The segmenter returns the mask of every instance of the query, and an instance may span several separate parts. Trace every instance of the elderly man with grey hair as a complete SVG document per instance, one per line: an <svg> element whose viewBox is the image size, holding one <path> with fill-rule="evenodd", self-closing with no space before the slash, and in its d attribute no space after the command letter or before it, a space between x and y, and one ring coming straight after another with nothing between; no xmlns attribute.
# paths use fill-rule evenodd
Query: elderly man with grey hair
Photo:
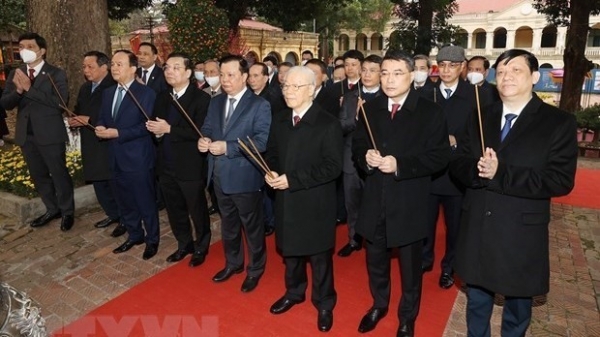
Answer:
<svg viewBox="0 0 600 337"><path fill-rule="evenodd" d="M286 294L271 306L270 311L274 314L282 314L295 305L304 301L308 282L307 277L306 263L310 262L312 271L312 302L318 311L317 327L321 331L329 331L333 323L333 309L336 303L337 296L334 288L332 255L335 244L336 204L336 178L341 174L342 166L343 141L342 132L338 119L325 111L317 104L313 104L313 97L315 90L315 73L307 67L293 67L288 72L282 86L284 97L288 108L280 112L273 120L267 146L266 160L272 171L265 175L266 182L276 191L275 206L275 228L276 244L284 258Z"/></svg>

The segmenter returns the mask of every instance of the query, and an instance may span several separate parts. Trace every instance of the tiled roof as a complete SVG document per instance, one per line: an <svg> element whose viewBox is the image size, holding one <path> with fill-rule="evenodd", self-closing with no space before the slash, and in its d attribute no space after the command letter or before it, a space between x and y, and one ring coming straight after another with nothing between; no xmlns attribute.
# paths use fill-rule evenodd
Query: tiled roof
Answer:
<svg viewBox="0 0 600 337"><path fill-rule="evenodd" d="M274 31L283 31L283 29L262 22L249 19L241 19L239 23L239 27L240 27L259 30Z"/></svg>

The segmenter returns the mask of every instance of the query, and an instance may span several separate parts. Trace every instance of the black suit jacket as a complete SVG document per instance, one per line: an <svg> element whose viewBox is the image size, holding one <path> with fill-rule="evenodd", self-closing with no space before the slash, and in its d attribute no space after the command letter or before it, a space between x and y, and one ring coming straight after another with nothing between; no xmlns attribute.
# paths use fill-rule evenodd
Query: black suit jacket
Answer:
<svg viewBox="0 0 600 337"><path fill-rule="evenodd" d="M451 173L467 187L457 246L455 270L466 283L480 286L497 293L509 296L530 297L547 293L549 289L548 225L550 221L550 198L567 194L573 189L577 158L576 122L574 116L542 102L535 94L515 121L505 141L500 142L501 126L503 107L500 101L483 111L483 127L485 146L495 150L498 158L498 169L492 180L478 177L477 163L482 154L479 129L476 124L469 128L467 141L457 157L451 163Z"/></svg>
<svg viewBox="0 0 600 337"><path fill-rule="evenodd" d="M356 90L360 87L362 87L362 83L360 81L350 89L348 79L344 79L343 81L336 83L332 83L331 85L327 86L329 93L334 97L339 99L341 97L348 93L348 92Z"/></svg>
<svg viewBox="0 0 600 337"><path fill-rule="evenodd" d="M147 74L147 81L146 85L154 90L156 94L160 93L170 87L166 82L163 69L156 65L151 73ZM141 80L142 76L142 69L143 68L139 67L136 72L137 75Z"/></svg>
<svg viewBox="0 0 600 337"><path fill-rule="evenodd" d="M157 97L154 110L156 117L167 120L171 127L171 133L166 134L158 139L159 143L157 166L157 173L162 173L165 169L165 145L169 147L168 151L170 154L175 175L178 179L186 181L191 180L205 180L207 171L206 166L206 155L199 152L197 148L197 144L199 136L185 116L177 107L171 95L172 91L170 89L160 93ZM211 97L202 90L193 85L189 85L184 95L177 100L192 120L198 129L201 129L206 117Z"/></svg>
<svg viewBox="0 0 600 337"><path fill-rule="evenodd" d="M41 145L57 144L67 142L68 138L62 114L62 110L59 105L68 104L69 94L66 74L63 70L45 62L30 89L22 94L17 93L13 80L15 69L10 73L1 100L2 105L7 111L18 107L15 137L15 143L20 146L24 145L28 131L28 123L30 125L37 143ZM51 76L59 92L60 97L56 92L48 76ZM24 64L20 69L27 75L27 68ZM59 97L64 99L64 104Z"/></svg>
<svg viewBox="0 0 600 337"><path fill-rule="evenodd" d="M93 131L86 127L80 127L82 157L84 176L87 181L93 181L106 180L110 179L111 175L109 167L108 146L108 142L97 137ZM86 81L80 88L74 110L76 114L84 116L89 116L89 124L96 126L98 121L102 102L102 94L105 89L116 84L109 73L100 83L92 94L92 82Z"/></svg>
<svg viewBox="0 0 600 337"><path fill-rule="evenodd" d="M289 188L283 191L277 190L275 203L276 241L284 256L301 256L317 254L333 248L335 244L336 192L336 178L341 174L342 160L342 133L337 119L323 111L319 105L313 104L296 126L292 126L292 110L288 108L277 115L272 123L268 142L266 158L270 169L287 176Z"/></svg>
<svg viewBox="0 0 600 337"><path fill-rule="evenodd" d="M323 85L322 88L314 99L314 101L318 104L327 112L336 118L338 118L340 110L340 104L339 97L335 97L330 91L326 89Z"/></svg>
<svg viewBox="0 0 600 337"><path fill-rule="evenodd" d="M382 156L390 155L396 158L398 169L397 174L386 174L376 169L370 169L366 163L365 155L373 146L366 130L365 122L362 115L357 123L357 128L353 141L353 156L359 167L366 175L365 185L356 228L356 232L368 240L373 241L377 225L384 216L386 225L387 247L397 247L413 243L427 237L428 205L432 175L447 166L450 154L446 120L439 106L421 96L412 87L405 101L392 121L388 107L388 96L382 95L365 104L365 110L378 149Z"/></svg>

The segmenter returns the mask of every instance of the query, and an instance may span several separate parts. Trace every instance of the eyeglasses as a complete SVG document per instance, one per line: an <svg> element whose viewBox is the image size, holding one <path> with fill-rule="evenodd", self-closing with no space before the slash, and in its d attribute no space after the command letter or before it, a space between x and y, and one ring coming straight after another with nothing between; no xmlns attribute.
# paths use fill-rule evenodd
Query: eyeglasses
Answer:
<svg viewBox="0 0 600 337"><path fill-rule="evenodd" d="M290 91L294 92L298 91L301 87L312 85L310 84L297 85L293 84L282 84L281 87L283 91L292 90Z"/></svg>
<svg viewBox="0 0 600 337"><path fill-rule="evenodd" d="M163 71L166 71L171 70L176 71L185 70L185 67L177 66L172 66L166 65L163 67Z"/></svg>
<svg viewBox="0 0 600 337"><path fill-rule="evenodd" d="M361 73L366 74L376 74L381 72L379 70L369 69L361 69Z"/></svg>
<svg viewBox="0 0 600 337"><path fill-rule="evenodd" d="M444 69L448 68L454 70L458 69L462 64L461 62L454 62L450 63L439 63L438 66L440 69Z"/></svg>

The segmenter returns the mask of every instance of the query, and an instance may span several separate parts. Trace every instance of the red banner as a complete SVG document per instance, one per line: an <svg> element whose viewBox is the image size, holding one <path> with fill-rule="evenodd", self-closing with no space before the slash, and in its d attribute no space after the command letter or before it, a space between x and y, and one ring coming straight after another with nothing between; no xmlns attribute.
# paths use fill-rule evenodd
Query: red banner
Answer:
<svg viewBox="0 0 600 337"><path fill-rule="evenodd" d="M129 40L132 52L136 54L137 54L141 42L141 38L139 34L138 34L134 36Z"/></svg>

